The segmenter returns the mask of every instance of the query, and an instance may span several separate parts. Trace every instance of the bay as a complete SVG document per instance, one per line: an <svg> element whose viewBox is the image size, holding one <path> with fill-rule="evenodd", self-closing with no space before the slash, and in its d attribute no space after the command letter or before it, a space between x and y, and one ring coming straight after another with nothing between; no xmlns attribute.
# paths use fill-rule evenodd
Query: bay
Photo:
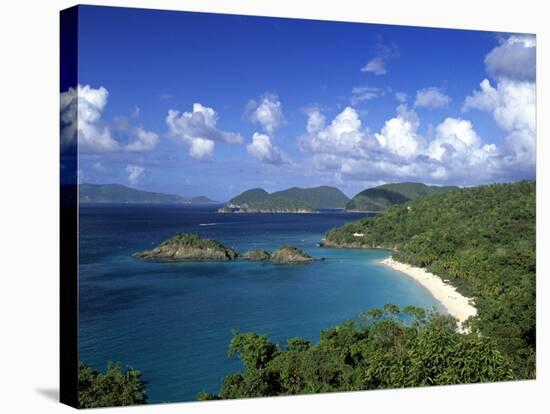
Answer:
<svg viewBox="0 0 550 414"><path fill-rule="evenodd" d="M104 370L108 361L119 361L142 371L151 403L195 400L199 391L218 392L223 376L241 369L240 360L228 358L227 353L233 329L243 332L253 331L267 335L283 347L287 339L297 336L316 341L321 331L358 316L361 311L391 303L403 306L411 304L430 308L439 305L428 291L407 277L377 263L389 255L389 251L369 249L327 249L318 247L318 242L329 229L364 216L360 213L345 213L341 211L323 211L318 214L221 214L216 211L218 206L82 205L79 214L79 358L96 369ZM271 251L284 244L300 247L314 257L327 259L306 265L281 265L243 261L216 263L152 263L130 258L131 253L153 247L176 232L193 232L233 247L242 253L251 248L261 248Z"/></svg>

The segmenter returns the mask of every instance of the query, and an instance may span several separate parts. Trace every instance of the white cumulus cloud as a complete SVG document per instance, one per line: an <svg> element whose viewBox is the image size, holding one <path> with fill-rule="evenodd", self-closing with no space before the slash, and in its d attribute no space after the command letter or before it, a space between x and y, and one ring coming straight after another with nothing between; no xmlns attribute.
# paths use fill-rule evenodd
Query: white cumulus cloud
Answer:
<svg viewBox="0 0 550 414"><path fill-rule="evenodd" d="M474 109L489 112L492 116L495 122L504 132L503 160L509 170L521 168L534 174L536 159L536 86L535 82L536 68L536 40L534 36L526 35L511 35L488 53L485 59L486 71L496 80L493 84L486 78L480 84L480 89L472 92L470 96L466 97L463 107L464 112Z"/></svg>
<svg viewBox="0 0 550 414"><path fill-rule="evenodd" d="M159 141L159 135L151 131L147 131L140 127L136 127L134 130L134 135L135 137L133 141L126 145L126 150L134 152L148 151L154 149L157 145Z"/></svg>
<svg viewBox="0 0 550 414"><path fill-rule="evenodd" d="M473 127L470 121L466 120L451 118L446 118L443 122L436 127L436 138L430 142L428 150L428 155L435 159L440 160L448 153L452 154L457 153L466 153L467 149L479 145L480 139Z"/></svg>
<svg viewBox="0 0 550 414"><path fill-rule="evenodd" d="M253 99L248 102L245 109L246 112L250 121L254 123L259 123L266 132L273 135L273 131L286 123L281 102L275 94L265 94L258 103Z"/></svg>
<svg viewBox="0 0 550 414"><path fill-rule="evenodd" d="M79 85L75 88L70 88L66 91L61 93L60 98L61 138L63 148L68 148L78 144L78 152L91 152L89 153L120 151L145 151L152 150L158 143L159 139L156 133L144 130L142 126L130 128L130 133L126 140L116 137L113 133L113 125L103 120L102 116L108 101L109 93L105 87L94 88L89 85ZM129 139L130 143L126 143Z"/></svg>
<svg viewBox="0 0 550 414"><path fill-rule="evenodd" d="M368 72L373 73L376 75L383 75L387 73L387 71L385 67L385 60L381 57L375 57L370 60L366 65L361 68L361 72Z"/></svg>
<svg viewBox="0 0 550 414"><path fill-rule="evenodd" d="M393 59L399 57L399 49L397 45L393 43L384 43L380 36L376 45L375 50L375 57L371 58L361 69L361 73L362 72L372 73L376 75L383 75L387 73L386 64L388 60Z"/></svg>
<svg viewBox="0 0 550 414"><path fill-rule="evenodd" d="M506 79L500 80L494 88L486 78L480 85L480 90L474 92L465 99L463 110L475 109L490 112L497 125L505 132L505 144L509 154L518 162L535 164L536 136L536 87L533 82L517 81Z"/></svg>
<svg viewBox="0 0 550 414"><path fill-rule="evenodd" d="M334 154L345 154L351 156L358 156L368 150L366 140L367 132L362 127L358 112L353 108L349 106L336 116L328 126L325 126L325 118L316 107L308 111L307 134L299 138L299 144L301 149L306 152Z"/></svg>
<svg viewBox="0 0 550 414"><path fill-rule="evenodd" d="M253 135L251 143L247 145L247 149L248 153L257 159L263 162L276 165L286 163L284 155L281 150L274 146L269 136L261 133L255 132Z"/></svg>
<svg viewBox="0 0 550 414"><path fill-rule="evenodd" d="M534 81L536 74L536 40L535 36L529 35L513 35L502 41L500 45L489 52L485 58L486 71L494 78L499 79L504 78L525 81Z"/></svg>
<svg viewBox="0 0 550 414"><path fill-rule="evenodd" d="M439 179L465 177L470 176L475 179L476 175L481 176L493 176L499 169L499 154L495 144L484 144L469 120L453 118L447 118L436 127L436 138L430 142L427 152L429 157L440 162L440 167L434 172L434 178Z"/></svg>
<svg viewBox="0 0 550 414"><path fill-rule="evenodd" d="M194 138L190 141L189 154L192 158L200 160L209 158L212 156L214 148L214 141L208 139L200 138Z"/></svg>
<svg viewBox="0 0 550 414"><path fill-rule="evenodd" d="M216 141L231 144L241 144L243 140L242 136L237 133L223 131L218 128L217 124L219 117L216 111L199 103L193 103L193 112L182 112L171 109L168 112L166 120L171 136L183 142L189 146L189 154L192 158L199 159L203 159L208 158L212 155Z"/></svg>
<svg viewBox="0 0 550 414"><path fill-rule="evenodd" d="M439 108L448 106L451 101L451 98L442 92L441 89L434 87L428 87L430 88L421 89L417 91L414 106L416 107Z"/></svg>
<svg viewBox="0 0 550 414"><path fill-rule="evenodd" d="M324 128L325 124L325 119L324 115L320 112L318 108L311 108L306 111L308 117L306 129L309 134L314 134L318 132Z"/></svg>
<svg viewBox="0 0 550 414"><path fill-rule="evenodd" d="M62 92L60 97L62 129L61 132L63 146L70 146L78 144L79 150L85 152L97 152L118 150L119 146L118 142L112 138L109 127L101 122L102 113L107 103L108 97L108 91L103 87L95 89L87 85L78 85L76 89L71 87L67 92Z"/></svg>
<svg viewBox="0 0 550 414"><path fill-rule="evenodd" d="M420 121L415 111L404 105L399 105L396 110L396 115L385 122L380 131L371 135L362 124L356 111L350 106L336 116L327 127L323 117L318 110L311 110L308 114L307 133L299 138L299 144L302 151L312 155L307 161L316 170L353 180L374 182L380 180L386 181L407 180L441 183L460 183L487 182L507 174L503 165L500 149L493 144L484 143L469 120L448 117L434 128L434 135L431 140L419 133Z"/></svg>
<svg viewBox="0 0 550 414"><path fill-rule="evenodd" d="M357 87L352 88L352 95L350 99L351 106L354 106L360 103L374 99L384 95L385 91L381 88L365 86Z"/></svg>
<svg viewBox="0 0 550 414"><path fill-rule="evenodd" d="M421 181L429 183L469 185L479 183L533 178L535 173L536 125L535 119L536 110L533 50L535 46L533 37L513 37L500 43L496 48L489 52L485 61L487 71L494 79L481 82L480 87L464 100L463 113L473 110L487 111L503 132L502 144L498 137L482 137L476 130L471 120L465 118L449 117L423 131L419 117L414 110L404 104L408 100L405 94L396 94L396 99L403 103L397 107L396 115L386 120L379 132L370 133L354 107L347 107L329 123L318 109L309 109L305 134L297 138L301 150L308 155L304 163L320 173L343 180L351 180L355 182ZM448 106L452 100L441 89L432 87L419 90L414 99L414 107L440 108ZM370 91L364 89L365 99L374 98ZM513 62L516 58L522 64L521 69Z"/></svg>
<svg viewBox="0 0 550 414"><path fill-rule="evenodd" d="M128 164L126 167L126 171L128 174L128 181L131 185L135 185L138 184L142 176L145 171L144 167L138 165Z"/></svg>
<svg viewBox="0 0 550 414"><path fill-rule="evenodd" d="M424 140L417 132L419 125L419 121L415 112L407 109L406 105L399 105L397 109L397 116L385 122L381 132L374 135L381 147L391 153L404 158L410 158L419 154L424 146Z"/></svg>

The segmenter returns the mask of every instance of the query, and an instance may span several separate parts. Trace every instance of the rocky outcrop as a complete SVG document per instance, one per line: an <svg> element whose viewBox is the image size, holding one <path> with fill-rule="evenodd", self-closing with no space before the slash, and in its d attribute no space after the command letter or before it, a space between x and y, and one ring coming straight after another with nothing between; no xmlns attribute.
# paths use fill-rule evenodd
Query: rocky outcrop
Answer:
<svg viewBox="0 0 550 414"><path fill-rule="evenodd" d="M171 238L163 242L158 246L152 249L133 254L132 257L146 260L159 261L225 261L237 259L239 255L237 251L214 240L208 239L204 239L195 234L187 233L177 233Z"/></svg>
<svg viewBox="0 0 550 414"><path fill-rule="evenodd" d="M271 254L268 252L262 249L252 249L248 251L243 255L243 259L253 261L269 261L271 258Z"/></svg>
<svg viewBox="0 0 550 414"><path fill-rule="evenodd" d="M195 234L187 233L178 233L151 250L135 253L132 257L145 260L173 262L182 261L229 261L241 258L245 260L271 262L277 264L308 263L313 262L313 258L303 251L293 246L283 246L271 253L262 249L251 249L241 256L235 249L225 246L217 241L209 239L205 239Z"/></svg>
<svg viewBox="0 0 550 414"><path fill-rule="evenodd" d="M271 261L275 263L282 264L307 263L313 262L313 258L302 250L292 246L281 246L271 254Z"/></svg>

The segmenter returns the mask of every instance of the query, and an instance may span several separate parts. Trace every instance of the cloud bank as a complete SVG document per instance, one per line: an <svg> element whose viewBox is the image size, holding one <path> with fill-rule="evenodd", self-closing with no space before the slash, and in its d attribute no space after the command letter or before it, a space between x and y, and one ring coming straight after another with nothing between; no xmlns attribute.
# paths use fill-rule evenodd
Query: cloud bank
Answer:
<svg viewBox="0 0 550 414"><path fill-rule="evenodd" d="M525 81L534 82L536 74L536 38L531 35L513 35L501 41L500 45L489 52L485 58L485 63L486 69L490 76L496 79L503 78L514 79L520 81Z"/></svg>
<svg viewBox="0 0 550 414"><path fill-rule="evenodd" d="M480 88L465 98L462 110L464 116L471 110L487 111L503 133L503 137L483 137L476 131L472 122L465 117L449 116L427 129L428 133L421 133L421 122L415 108L445 108L451 103L451 98L438 88L432 87L418 90L412 109L405 104L407 97L401 93L395 97L402 103L397 107L395 116L385 121L380 130L371 133L361 119L357 110L350 105L336 115L328 124L324 115L317 109L309 110L305 133L297 139L302 152L308 156L308 161L318 171L332 173L340 180L345 178L367 182L413 180L444 184L469 184L529 178L534 178L535 171L536 145L535 116L536 111L535 92L535 38L527 36L510 36L488 53L485 59L486 71L493 78L493 82L487 79L481 81ZM366 100L373 98L376 91L361 90Z"/></svg>
<svg viewBox="0 0 550 414"><path fill-rule="evenodd" d="M464 100L463 111L478 110L490 113L494 121L504 133L504 147L501 152L507 168L534 172L536 160L536 88L535 79L536 67L535 56L536 42L534 36L518 36L514 35L503 41L500 46L493 49L485 58L486 70L494 79L493 85L489 79L484 79L480 84L480 89L474 91Z"/></svg>

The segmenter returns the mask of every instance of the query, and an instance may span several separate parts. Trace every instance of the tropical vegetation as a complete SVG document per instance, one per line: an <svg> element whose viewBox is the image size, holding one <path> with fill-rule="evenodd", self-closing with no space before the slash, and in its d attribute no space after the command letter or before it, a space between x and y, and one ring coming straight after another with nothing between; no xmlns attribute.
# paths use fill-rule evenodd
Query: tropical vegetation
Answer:
<svg viewBox="0 0 550 414"><path fill-rule="evenodd" d="M199 393L198 400L223 399L346 391L484 382L510 380L514 378L509 362L497 348L491 338L472 333L464 334L457 333L454 318L410 306L400 310L396 305L388 304L382 310L374 309L363 314L358 321L347 322L322 332L319 341L315 344L301 338L290 338L283 349L262 334L234 332L229 351L230 356L237 355L244 365L243 371L225 376L219 394Z"/></svg>
<svg viewBox="0 0 550 414"><path fill-rule="evenodd" d="M473 298L479 316L470 321L470 328L480 336L491 338L510 363L516 378L535 378L536 334L535 290L536 284L536 182L525 181L510 184L499 184L461 189L414 200L385 210L374 217L368 217L329 231L324 242L326 246L343 247L383 247L395 250L393 256L396 260L426 268L453 284L464 295Z"/></svg>
<svg viewBox="0 0 550 414"><path fill-rule="evenodd" d="M146 383L142 378L142 373L130 367L123 368L119 363L109 363L105 372L99 372L88 366L80 360L78 368L78 404L79 408L94 408L114 406L121 406L143 404L147 403Z"/></svg>

